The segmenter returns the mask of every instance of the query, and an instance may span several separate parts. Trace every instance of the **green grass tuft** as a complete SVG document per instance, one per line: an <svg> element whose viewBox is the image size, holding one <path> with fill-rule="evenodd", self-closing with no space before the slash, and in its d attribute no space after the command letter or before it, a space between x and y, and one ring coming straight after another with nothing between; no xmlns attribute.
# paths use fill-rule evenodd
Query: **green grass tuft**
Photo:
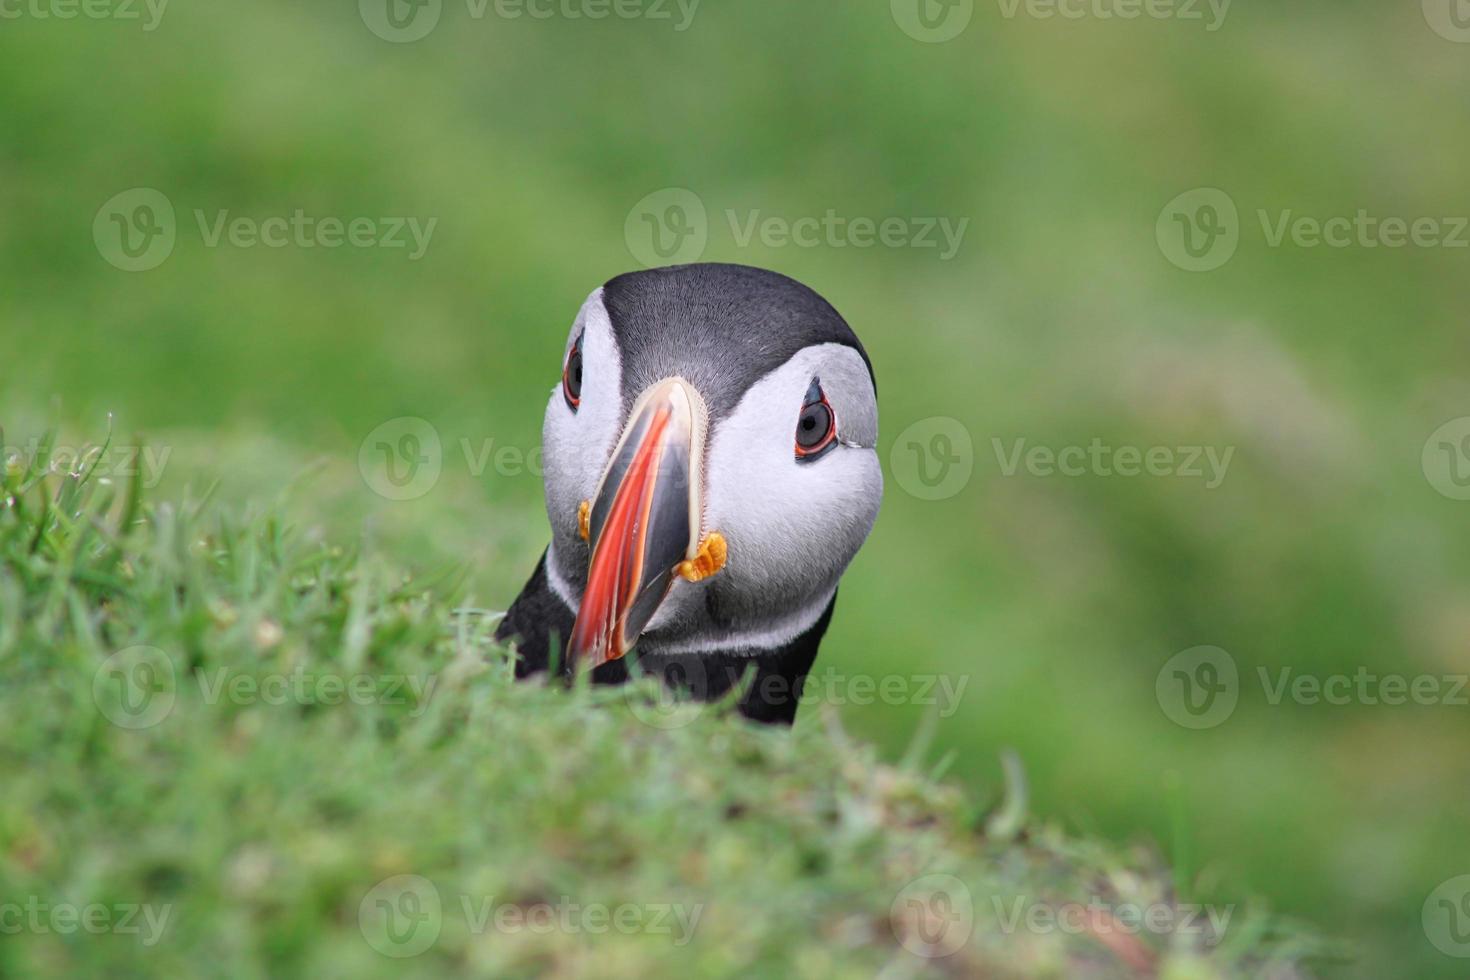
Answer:
<svg viewBox="0 0 1470 980"><path fill-rule="evenodd" d="M509 653L490 642L495 620L447 581L432 589L379 556L334 546L264 510L242 516L197 500L148 504L136 483L119 487L86 471L53 473L44 441L35 455L7 460L0 509L0 975L368 976L411 968L416 975L711 976L1295 976L1310 943L1283 932L1257 909L1232 906L1223 932L1187 915L1157 934L1118 921L1136 906L1167 917L1181 910L1169 872L1147 848L1120 852L1027 818L1024 773L1008 756L1004 800L983 808L932 777L921 737L898 768L880 764L872 747L850 740L832 715L789 732L749 726L725 708L670 704L651 681L619 690L513 682Z"/></svg>

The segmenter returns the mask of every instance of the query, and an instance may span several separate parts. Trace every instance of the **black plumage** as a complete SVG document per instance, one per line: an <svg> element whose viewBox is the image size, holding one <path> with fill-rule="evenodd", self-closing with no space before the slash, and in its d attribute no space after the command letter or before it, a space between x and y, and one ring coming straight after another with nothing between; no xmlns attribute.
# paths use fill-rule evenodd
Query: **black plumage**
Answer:
<svg viewBox="0 0 1470 980"><path fill-rule="evenodd" d="M788 724L794 722L803 687L835 608L835 595L813 626L786 646L773 650L668 655L632 653L641 670L660 676L665 683L703 701L721 699L750 672L754 674L737 707L742 715L758 722ZM544 553L527 583L498 626L496 641L515 644L517 652L516 677L525 678L552 670L566 678L572 669L562 656L575 616L547 584ZM605 663L591 671L594 684L620 684L628 681L629 669L626 658Z"/></svg>

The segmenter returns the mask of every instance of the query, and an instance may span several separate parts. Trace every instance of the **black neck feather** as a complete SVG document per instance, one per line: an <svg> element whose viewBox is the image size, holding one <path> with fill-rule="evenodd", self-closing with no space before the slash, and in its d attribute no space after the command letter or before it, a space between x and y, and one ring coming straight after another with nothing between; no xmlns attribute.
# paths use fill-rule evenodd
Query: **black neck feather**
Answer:
<svg viewBox="0 0 1470 980"><path fill-rule="evenodd" d="M835 606L835 595L813 626L782 648L755 652L736 650L706 653L669 655L648 654L638 658L641 668L705 701L719 699L740 683L747 671L754 669L754 676L738 704L741 714L758 722L788 724L794 721L802 690ZM544 554L531 577L497 629L496 640L502 642L515 641L518 654L516 676L520 678L547 671L559 657L574 624L573 614L548 586ZM606 663L592 671L593 683L620 684L629 678L627 658ZM569 677L569 666L561 664L557 672Z"/></svg>

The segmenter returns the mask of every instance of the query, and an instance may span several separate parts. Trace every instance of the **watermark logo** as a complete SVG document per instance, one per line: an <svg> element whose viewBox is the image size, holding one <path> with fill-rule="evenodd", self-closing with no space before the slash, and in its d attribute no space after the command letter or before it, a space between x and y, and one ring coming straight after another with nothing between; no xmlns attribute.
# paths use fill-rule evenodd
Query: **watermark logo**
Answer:
<svg viewBox="0 0 1470 980"><path fill-rule="evenodd" d="M625 221L625 241L632 256L646 267L654 267L697 262L707 247L709 230L707 212L703 200L692 191L682 188L665 188L647 195L632 208Z"/></svg>
<svg viewBox="0 0 1470 980"><path fill-rule="evenodd" d="M437 25L441 16L443 0L359 0L359 13L365 25L375 36L392 43L410 43L426 37Z"/></svg>
<svg viewBox="0 0 1470 980"><path fill-rule="evenodd" d="M975 5L974 0L890 0L890 8L894 21L903 32L915 40L925 43L943 43L954 39L966 30L973 17Z"/></svg>
<svg viewBox="0 0 1470 980"><path fill-rule="evenodd" d="M432 882L420 875L404 874L385 879L368 891L360 902L358 916L359 927L368 944L379 953L392 958L407 958L419 955L428 950L437 940L442 928L442 904L440 894Z"/></svg>
<svg viewBox="0 0 1470 980"><path fill-rule="evenodd" d="M105 717L118 727L131 730L145 729L161 723L172 711L176 700L176 675L172 660L161 650L148 646L135 646L118 651L107 658L94 674L92 690L94 702Z"/></svg>
<svg viewBox="0 0 1470 980"><path fill-rule="evenodd" d="M709 691L709 680L702 658L690 657L670 664L655 672L659 679L654 683L631 683L622 685L624 699L632 715L644 724L659 730L673 730L689 725L704 713L709 703L700 695Z"/></svg>
<svg viewBox="0 0 1470 980"><path fill-rule="evenodd" d="M154 269L163 263L173 252L177 236L176 216L171 202L164 194L152 188L140 187L121 192L105 202L95 215L93 226L93 240L100 254L111 265L126 272L139 272Z"/></svg>
<svg viewBox="0 0 1470 980"><path fill-rule="evenodd" d="M1161 252L1168 261L1185 271L1202 272L1218 269L1232 258L1238 246L1240 234L1240 221L1235 202L1224 191L1214 188L1198 188L1178 195L1162 209L1156 223L1156 240Z"/></svg>
<svg viewBox="0 0 1470 980"><path fill-rule="evenodd" d="M901 487L914 497L924 500L940 500L955 496L968 485L974 469L974 448L969 430L958 419L938 416L922 419L910 425L901 432L891 447L889 460L892 473Z"/></svg>
<svg viewBox="0 0 1470 980"><path fill-rule="evenodd" d="M1448 956L1459 958L1470 958L1470 873L1446 880L1434 889L1426 899L1421 912L1421 921L1426 936L1436 949Z"/></svg>
<svg viewBox="0 0 1470 980"><path fill-rule="evenodd" d="M361 443L358 456L358 466L365 483L372 491L388 500L403 501L421 498L431 491L440 478L443 464L442 446L438 432L429 421L416 417L397 417L377 426Z"/></svg>
<svg viewBox="0 0 1470 980"><path fill-rule="evenodd" d="M935 873L915 879L902 889L891 904L890 923L896 938L907 952L927 959L947 957L959 951L968 941L974 929L975 919L972 895L963 881L951 874Z"/></svg>
<svg viewBox="0 0 1470 980"><path fill-rule="evenodd" d="M1422 0L1423 14L1430 28L1441 37L1456 43L1470 43L1470 0Z"/></svg>
<svg viewBox="0 0 1470 980"><path fill-rule="evenodd" d="M1238 703L1240 687L1238 671L1234 658L1226 651L1216 646L1197 646L1176 654L1163 665L1156 678L1156 698L1164 714L1174 723L1189 729L1209 729L1224 723L1234 711Z"/></svg>
<svg viewBox="0 0 1470 980"><path fill-rule="evenodd" d="M1433 432L1424 445L1421 460L1423 472L1430 485L1443 496L1456 500L1470 500L1470 415L1448 421Z"/></svg>

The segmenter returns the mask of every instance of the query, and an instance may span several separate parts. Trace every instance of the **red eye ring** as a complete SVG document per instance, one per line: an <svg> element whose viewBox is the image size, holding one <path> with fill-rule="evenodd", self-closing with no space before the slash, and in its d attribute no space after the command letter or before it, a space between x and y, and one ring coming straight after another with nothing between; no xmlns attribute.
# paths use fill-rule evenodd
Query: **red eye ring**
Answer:
<svg viewBox="0 0 1470 980"><path fill-rule="evenodd" d="M562 388L565 400L570 408L574 411L579 407L581 394L583 369L583 360L581 348L582 338L580 334L574 342L564 365L562 377Z"/></svg>
<svg viewBox="0 0 1470 980"><path fill-rule="evenodd" d="M799 416L795 436L795 457L800 462L810 461L826 452L836 441L836 420L835 413L818 380L814 378Z"/></svg>

